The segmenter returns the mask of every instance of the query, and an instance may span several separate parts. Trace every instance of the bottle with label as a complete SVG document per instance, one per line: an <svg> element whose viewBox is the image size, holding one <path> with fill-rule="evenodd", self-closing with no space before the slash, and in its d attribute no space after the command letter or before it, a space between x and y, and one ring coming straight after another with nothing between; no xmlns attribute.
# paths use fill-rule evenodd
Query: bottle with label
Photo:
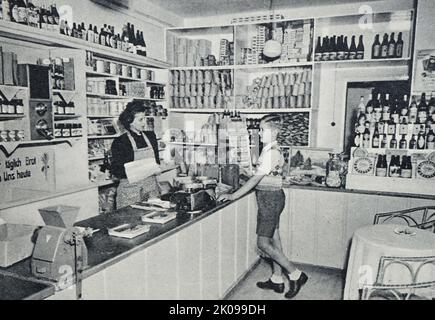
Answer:
<svg viewBox="0 0 435 320"><path fill-rule="evenodd" d="M396 131L396 125L392 119L390 119L389 123L388 121L388 126L387 131L388 135L395 135Z"/></svg>
<svg viewBox="0 0 435 320"><path fill-rule="evenodd" d="M54 126L54 137L57 138L61 138L62 136L63 124L59 123L55 123Z"/></svg>
<svg viewBox="0 0 435 320"><path fill-rule="evenodd" d="M381 58L388 58L388 50L389 46L388 35L389 34L385 33L383 39L381 46Z"/></svg>
<svg viewBox="0 0 435 320"><path fill-rule="evenodd" d="M401 121L405 120L407 124L409 121L408 112L408 108L409 104L408 97L407 95L404 95L403 100L402 99L399 105L400 107L400 122L403 122Z"/></svg>
<svg viewBox="0 0 435 320"><path fill-rule="evenodd" d="M18 99L17 101L16 108L16 114L24 114L24 106L23 101L22 99Z"/></svg>
<svg viewBox="0 0 435 320"><path fill-rule="evenodd" d="M343 48L344 50L344 60L348 60L349 58L349 51L348 38L346 35L344 38Z"/></svg>
<svg viewBox="0 0 435 320"><path fill-rule="evenodd" d="M354 146L356 147L360 147L361 145L361 133L357 132L355 135L354 142Z"/></svg>
<svg viewBox="0 0 435 320"><path fill-rule="evenodd" d="M314 61L321 61L322 59L322 48L323 50L321 43L321 37L319 36L317 40L316 48L315 50Z"/></svg>
<svg viewBox="0 0 435 320"><path fill-rule="evenodd" d="M394 134L391 138L389 148L392 149L397 149L397 139L396 139Z"/></svg>
<svg viewBox="0 0 435 320"><path fill-rule="evenodd" d="M406 149L407 147L407 143L406 136L404 135L402 135L402 137L400 141L399 142L399 149Z"/></svg>
<svg viewBox="0 0 435 320"><path fill-rule="evenodd" d="M424 150L426 146L426 139L424 130L420 130L419 135L418 133L417 144L417 149L422 150Z"/></svg>
<svg viewBox="0 0 435 320"><path fill-rule="evenodd" d="M408 178L408 179L412 178L412 167L411 156L403 156L402 158L402 162L401 166L400 175L402 178Z"/></svg>
<svg viewBox="0 0 435 320"><path fill-rule="evenodd" d="M435 119L433 119L434 114L435 114L435 92L431 92L431 96L429 100L428 107L428 117L431 118L432 118L432 121L435 121Z"/></svg>
<svg viewBox="0 0 435 320"><path fill-rule="evenodd" d="M392 177L400 177L400 160L399 156L392 155L391 158L389 168L389 176Z"/></svg>
<svg viewBox="0 0 435 320"><path fill-rule="evenodd" d="M372 49L372 59L379 59L381 56L381 44L379 40L379 35L378 33L375 37L374 44L373 42Z"/></svg>
<svg viewBox="0 0 435 320"><path fill-rule="evenodd" d="M364 60L364 52L365 50L363 42L363 35L360 35L358 44L357 49L356 59L362 60L363 58Z"/></svg>
<svg viewBox="0 0 435 320"><path fill-rule="evenodd" d="M403 48L404 44L402 38L402 32L399 32L398 37L398 39L396 43L395 56L395 58L402 58L403 54Z"/></svg>
<svg viewBox="0 0 435 320"><path fill-rule="evenodd" d="M408 133L408 125L405 118L402 118L402 120L399 127L399 134L402 135L407 135Z"/></svg>
<svg viewBox="0 0 435 320"><path fill-rule="evenodd" d="M426 138L427 142L426 143L426 149L432 150L435 149L435 134L432 128L430 128Z"/></svg>
<svg viewBox="0 0 435 320"><path fill-rule="evenodd" d="M395 58L396 56L396 47L395 34L396 33L392 32L390 38L390 40L388 44L388 58Z"/></svg>
<svg viewBox="0 0 435 320"><path fill-rule="evenodd" d="M375 127L375 128L372 139L372 147L375 148L379 148L380 146L380 136L379 132L378 127Z"/></svg>
<svg viewBox="0 0 435 320"><path fill-rule="evenodd" d="M17 7L16 12L16 16L15 18L17 23L23 24L27 25L27 14L28 14L26 2L23 0L16 0L15 5Z"/></svg>
<svg viewBox="0 0 435 320"><path fill-rule="evenodd" d="M365 128L365 130L363 134L362 143L362 147L365 148L370 148L370 132L368 128Z"/></svg>
<svg viewBox="0 0 435 320"><path fill-rule="evenodd" d="M390 105L389 96L389 94L386 94L385 101L384 99L382 110L382 120L385 121L389 121L391 114L390 116L390 112L396 110L395 106L394 104L392 108Z"/></svg>
<svg viewBox="0 0 435 320"><path fill-rule="evenodd" d="M369 99L367 103L366 108L365 110L366 114L371 114L373 111L373 94L370 94L369 97Z"/></svg>
<svg viewBox="0 0 435 320"><path fill-rule="evenodd" d="M399 124L400 122L399 108L399 103L397 99L396 98L392 108L391 117L392 120L395 124Z"/></svg>
<svg viewBox="0 0 435 320"><path fill-rule="evenodd" d="M338 36L337 51L337 59L340 60L344 60L345 56L344 39L343 35L342 37L341 35L339 38Z"/></svg>
<svg viewBox="0 0 435 320"><path fill-rule="evenodd" d="M409 117L409 123L411 124L415 124L417 121L418 108L417 106L416 97L414 96L413 95L409 109L409 113L408 111Z"/></svg>
<svg viewBox="0 0 435 320"><path fill-rule="evenodd" d="M378 155L378 157L376 167L376 176L382 177L386 177L387 175L387 164L386 155Z"/></svg>
<svg viewBox="0 0 435 320"><path fill-rule="evenodd" d="M141 31L141 41L143 51L142 54L145 58L147 56L146 43L144 37L143 31Z"/></svg>
<svg viewBox="0 0 435 320"><path fill-rule="evenodd" d="M383 133L385 134L382 134L381 144L381 148L387 148L388 144L387 134Z"/></svg>
<svg viewBox="0 0 435 320"><path fill-rule="evenodd" d="M426 101L426 94L424 93L422 93L421 97L420 102L417 108L417 118L418 122L422 124L426 122L428 115L428 107Z"/></svg>
<svg viewBox="0 0 435 320"><path fill-rule="evenodd" d="M417 149L417 140L415 135L412 135L412 137L409 142L409 149L413 150Z"/></svg>
<svg viewBox="0 0 435 320"><path fill-rule="evenodd" d="M373 101L373 111L376 113L380 113L381 115L382 111L381 99L381 95L379 92L377 96L375 94L375 97Z"/></svg>
<svg viewBox="0 0 435 320"><path fill-rule="evenodd" d="M53 23L52 25L53 31L59 31L60 19L59 13L58 12L57 7L55 3L53 3L51 7L51 14L53 18Z"/></svg>
<svg viewBox="0 0 435 320"><path fill-rule="evenodd" d="M2 10L2 19L5 21L11 21L10 12L10 1L8 0L3 0L1 4Z"/></svg>
<svg viewBox="0 0 435 320"><path fill-rule="evenodd" d="M355 39L355 35L353 35L352 38L350 47L349 52L349 60L353 60L357 58L357 48Z"/></svg>
<svg viewBox="0 0 435 320"><path fill-rule="evenodd" d="M329 60L332 61L337 60L337 51L336 36L334 35L330 40L329 44L330 48L329 53Z"/></svg>

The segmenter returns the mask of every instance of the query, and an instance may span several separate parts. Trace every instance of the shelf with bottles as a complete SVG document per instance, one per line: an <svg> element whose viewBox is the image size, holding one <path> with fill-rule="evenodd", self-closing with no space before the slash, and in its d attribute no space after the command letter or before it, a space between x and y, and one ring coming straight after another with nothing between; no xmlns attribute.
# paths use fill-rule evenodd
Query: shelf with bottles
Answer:
<svg viewBox="0 0 435 320"><path fill-rule="evenodd" d="M309 108L293 108L271 109L249 109L247 108L243 109L237 108L239 109L231 109L231 110L240 112L242 114L254 114L285 113L290 113L309 112L313 109ZM183 109L171 109L168 111L175 113L223 113L228 110L224 108L220 109Z"/></svg>
<svg viewBox="0 0 435 320"><path fill-rule="evenodd" d="M167 60L171 66L176 68L195 67L218 67L234 65L234 26L223 26L221 27L177 28L168 28L166 34L167 46Z"/></svg>
<svg viewBox="0 0 435 320"><path fill-rule="evenodd" d="M385 99L380 99L380 93L375 99L371 94L370 100L365 107L362 96L358 110L357 123L355 123L354 145L366 148L372 147L377 148L423 150L427 149L435 151L435 95L431 96L429 103L426 100L426 94L423 93L418 104L416 95L412 97L411 102L408 101L408 97L406 94L401 100L395 99L395 103L390 103L389 95L385 94Z"/></svg>
<svg viewBox="0 0 435 320"><path fill-rule="evenodd" d="M0 20L0 35L8 38L35 43L46 46L55 47L62 47L83 50L92 50L96 55L121 62L132 63L145 67L164 68L170 67L167 62L148 57L143 56L102 45L74 37L61 34L58 32L51 31L37 27L31 27L27 25L16 23L11 23L10 21Z"/></svg>
<svg viewBox="0 0 435 320"><path fill-rule="evenodd" d="M321 18L316 20L316 42L314 56L314 61L319 64L330 62L363 62L372 63L408 61L411 57L412 45L414 10L406 10L404 11L377 13L366 15L353 15L337 17Z"/></svg>
<svg viewBox="0 0 435 320"><path fill-rule="evenodd" d="M235 38L236 66L262 66L305 63L312 61L313 39L312 39L314 24L314 19L306 19L304 20L293 20L248 24L235 27Z"/></svg>
<svg viewBox="0 0 435 320"><path fill-rule="evenodd" d="M115 134L113 135L88 135L88 137L86 137L90 140L95 139L113 139L119 136L119 134Z"/></svg>
<svg viewBox="0 0 435 320"><path fill-rule="evenodd" d="M169 72L169 82L167 89L169 98L169 107L173 109L200 109L217 108L215 109L228 108L233 104L234 87L233 78L234 80L233 72L227 68L223 70L183 70L179 71L177 70Z"/></svg>
<svg viewBox="0 0 435 320"><path fill-rule="evenodd" d="M349 171L346 181L346 189L362 189L380 191L431 194L435 191L435 150L397 150L370 148L368 149L352 147L351 158L349 164Z"/></svg>

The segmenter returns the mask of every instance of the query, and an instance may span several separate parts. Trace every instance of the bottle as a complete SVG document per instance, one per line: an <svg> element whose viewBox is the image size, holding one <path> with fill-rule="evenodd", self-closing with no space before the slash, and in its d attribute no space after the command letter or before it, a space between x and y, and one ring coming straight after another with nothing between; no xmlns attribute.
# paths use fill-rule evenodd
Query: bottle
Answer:
<svg viewBox="0 0 435 320"><path fill-rule="evenodd" d="M393 135L390 141L390 143L389 148L392 149L397 149L397 141L395 137L395 135Z"/></svg>
<svg viewBox="0 0 435 320"><path fill-rule="evenodd" d="M408 133L408 126L407 122L405 118L402 118L402 120L399 127L399 134L402 135L407 135Z"/></svg>
<svg viewBox="0 0 435 320"><path fill-rule="evenodd" d="M362 60L363 58L364 60L364 52L365 50L363 42L363 35L360 35L358 44L357 49L356 59Z"/></svg>
<svg viewBox="0 0 435 320"><path fill-rule="evenodd" d="M370 132L368 128L365 128L365 130L363 134L362 141L362 147L365 148L370 148Z"/></svg>
<svg viewBox="0 0 435 320"><path fill-rule="evenodd" d="M399 156L396 156L392 155L391 157L389 169L389 176L392 177L400 177L400 160Z"/></svg>
<svg viewBox="0 0 435 320"><path fill-rule="evenodd" d="M343 36L339 36L337 39L337 60L344 60L344 54L345 48L344 50L344 45L343 40L344 42L344 38Z"/></svg>
<svg viewBox="0 0 435 320"><path fill-rule="evenodd" d="M354 146L356 147L360 147L362 144L361 137L362 139L361 134L362 133L357 132L354 139Z"/></svg>
<svg viewBox="0 0 435 320"><path fill-rule="evenodd" d="M8 0L3 0L1 4L2 10L2 17L4 21L11 21L10 12L10 1Z"/></svg>
<svg viewBox="0 0 435 320"><path fill-rule="evenodd" d="M138 55L142 55L142 50L143 52L140 36L140 32L138 29L136 32L136 51Z"/></svg>
<svg viewBox="0 0 435 320"><path fill-rule="evenodd" d="M349 59L352 60L356 59L357 57L357 49L355 41L355 35L352 36L351 45L349 51Z"/></svg>
<svg viewBox="0 0 435 320"><path fill-rule="evenodd" d="M400 103L399 105L400 107L400 121L401 123L404 119L407 124L409 120L408 113L408 108L409 104L408 97L407 95L404 95L403 99Z"/></svg>
<svg viewBox="0 0 435 320"><path fill-rule="evenodd" d="M411 102L411 104L409 110L409 123L411 124L415 124L417 120L418 109L417 106L416 98L417 97L413 96Z"/></svg>
<svg viewBox="0 0 435 320"><path fill-rule="evenodd" d="M385 33L383 39L381 46L381 58L388 58L388 50L389 46L388 35L389 34Z"/></svg>
<svg viewBox="0 0 435 320"><path fill-rule="evenodd" d="M329 60L333 61L336 60L337 60L337 49L336 40L336 36L334 35L330 40L329 46L330 46L329 56Z"/></svg>
<svg viewBox="0 0 435 320"><path fill-rule="evenodd" d="M86 39L87 41L93 43L94 41L94 33L93 29L92 24L89 24L89 27L87 32Z"/></svg>
<svg viewBox="0 0 435 320"><path fill-rule="evenodd" d="M72 31L71 32L71 36L75 38L77 38L77 32L78 32L76 23L73 23Z"/></svg>
<svg viewBox="0 0 435 320"><path fill-rule="evenodd" d="M388 44L388 58L395 58L396 56L396 43L394 38L395 34L396 33L392 32L390 38L390 40Z"/></svg>
<svg viewBox="0 0 435 320"><path fill-rule="evenodd" d="M329 45L329 37L327 36L323 38L322 55L322 61L328 61L329 59L330 48Z"/></svg>
<svg viewBox="0 0 435 320"><path fill-rule="evenodd" d="M106 32L104 28L100 28L99 39L99 44L105 46Z"/></svg>
<svg viewBox="0 0 435 320"><path fill-rule="evenodd" d="M15 3L14 8L16 5L16 11L14 19L15 19L15 22L22 24L26 24L27 26L27 6L24 0L17 0Z"/></svg>
<svg viewBox="0 0 435 320"><path fill-rule="evenodd" d="M375 37L374 44L373 42L372 49L372 59L379 59L381 56L381 44L379 40L379 35L378 33Z"/></svg>
<svg viewBox="0 0 435 320"><path fill-rule="evenodd" d="M426 138L426 149L432 150L435 149L435 134L432 128L430 128Z"/></svg>
<svg viewBox="0 0 435 320"><path fill-rule="evenodd" d="M425 149L426 145L426 140L425 133L423 129L421 129L418 135L417 142L417 149L421 150Z"/></svg>
<svg viewBox="0 0 435 320"><path fill-rule="evenodd" d="M100 35L99 35L97 26L94 26L93 31L93 39L95 44L100 44Z"/></svg>
<svg viewBox="0 0 435 320"><path fill-rule="evenodd" d="M54 22L55 24L52 8L52 6L47 6L46 10L47 12L47 30L52 31L54 30Z"/></svg>
<svg viewBox="0 0 435 320"><path fill-rule="evenodd" d="M399 103L397 99L398 98L396 98L392 109L391 118L395 124L399 124L400 122L399 108Z"/></svg>
<svg viewBox="0 0 435 320"><path fill-rule="evenodd" d="M358 117L356 118L358 118L360 114L364 114L366 109L366 106L364 100L364 96L361 96L360 99L360 101L357 108L358 113Z"/></svg>
<svg viewBox="0 0 435 320"><path fill-rule="evenodd" d="M392 108L390 105L389 96L389 94L386 94L386 97L384 103L383 101L382 120L385 121L389 121L391 115L390 113L395 110L394 106L394 104Z"/></svg>
<svg viewBox="0 0 435 320"><path fill-rule="evenodd" d="M75 37L78 39L82 39L82 28L80 23L77 24L76 34L75 32Z"/></svg>
<svg viewBox="0 0 435 320"><path fill-rule="evenodd" d="M348 38L346 35L344 38L344 43L343 47L344 53L344 60L348 60L349 58L349 53Z"/></svg>
<svg viewBox="0 0 435 320"><path fill-rule="evenodd" d="M373 134L372 141L372 147L375 148L379 148L380 146L380 137L378 127L375 127L375 130Z"/></svg>
<svg viewBox="0 0 435 320"><path fill-rule="evenodd" d="M405 149L407 148L407 144L406 137L405 135L402 135L402 137L400 141L399 142L399 149Z"/></svg>
<svg viewBox="0 0 435 320"><path fill-rule="evenodd" d="M403 156L402 159L401 169L400 176L403 178L412 178L412 167L411 156Z"/></svg>
<svg viewBox="0 0 435 320"><path fill-rule="evenodd" d="M316 48L315 51L315 55L314 60L317 61L321 61L322 59L322 54L323 48L321 44L321 37L319 36L317 40Z"/></svg>
<svg viewBox="0 0 435 320"><path fill-rule="evenodd" d="M378 157L376 167L376 176L382 177L386 177L387 175L387 170L386 155L378 155Z"/></svg>
<svg viewBox="0 0 435 320"><path fill-rule="evenodd" d="M53 21L52 25L53 31L59 31L60 17L58 12L57 7L55 3L53 3L51 7L51 13Z"/></svg>
<svg viewBox="0 0 435 320"><path fill-rule="evenodd" d="M87 41L87 36L88 32L85 26L84 22L82 22L81 25L81 39Z"/></svg>
<svg viewBox="0 0 435 320"><path fill-rule="evenodd" d="M381 94L379 92L378 94L373 101L373 111L376 113L381 113L382 111L382 107L381 102L382 102L381 98Z"/></svg>
<svg viewBox="0 0 435 320"><path fill-rule="evenodd" d="M403 54L403 47L402 32L399 32L398 37L398 39L396 43L395 56L395 58L402 58Z"/></svg>
<svg viewBox="0 0 435 320"><path fill-rule="evenodd" d="M143 49L142 55L146 57L147 56L146 43L144 37L143 31L141 31L141 41Z"/></svg>
<svg viewBox="0 0 435 320"><path fill-rule="evenodd" d="M16 114L24 114L24 106L23 101L22 99L18 99L17 101L16 108Z"/></svg>
<svg viewBox="0 0 435 320"><path fill-rule="evenodd" d="M412 135L412 136L409 142L409 149L413 150L417 149L417 140L415 135Z"/></svg>
<svg viewBox="0 0 435 320"><path fill-rule="evenodd" d="M420 102L417 108L417 114L418 122L422 124L426 122L428 115L428 107L426 101L426 94L424 93L422 93L421 97Z"/></svg>
<svg viewBox="0 0 435 320"><path fill-rule="evenodd" d="M373 94L371 94L373 93L369 94L369 98L368 102L366 106L366 114L370 114L372 113L374 108L373 107Z"/></svg>

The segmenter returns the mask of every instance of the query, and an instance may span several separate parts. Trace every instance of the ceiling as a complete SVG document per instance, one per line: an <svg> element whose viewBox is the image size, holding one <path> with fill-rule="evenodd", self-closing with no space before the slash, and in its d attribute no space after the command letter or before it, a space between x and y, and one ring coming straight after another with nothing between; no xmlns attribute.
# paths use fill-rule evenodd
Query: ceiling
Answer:
<svg viewBox="0 0 435 320"><path fill-rule="evenodd" d="M269 10L270 6L270 1L273 1L273 9L287 8L291 8L328 5L337 4L341 4L361 2L360 0L147 0L165 10L168 10L183 18L189 18L193 17L232 14L238 14L259 11Z"/></svg>

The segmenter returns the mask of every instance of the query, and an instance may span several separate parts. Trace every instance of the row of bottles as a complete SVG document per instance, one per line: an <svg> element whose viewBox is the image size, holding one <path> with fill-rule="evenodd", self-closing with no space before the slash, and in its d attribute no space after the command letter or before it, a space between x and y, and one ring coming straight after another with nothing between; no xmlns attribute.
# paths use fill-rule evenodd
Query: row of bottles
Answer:
<svg viewBox="0 0 435 320"><path fill-rule="evenodd" d="M2 0L1 7L2 19L4 20L26 25L46 30L55 31L59 31L59 22L60 18L58 10L55 3L48 5L44 2L40 7L34 4L35 1L29 0L26 1L22 0Z"/></svg>
<svg viewBox="0 0 435 320"><path fill-rule="evenodd" d="M412 170L413 168L412 163L411 156L402 156L402 161L399 155L392 155L389 164L387 162L387 155L378 155L376 167L375 175L379 177L405 178L409 179L412 178Z"/></svg>
<svg viewBox="0 0 435 320"><path fill-rule="evenodd" d="M403 51L404 43L402 39L402 32L399 32L397 42L395 39L395 33L393 32L389 37L387 33L384 34L382 44L380 41L380 36L378 33L375 37L372 47L372 51L371 58L374 59L400 58L403 56Z"/></svg>
<svg viewBox="0 0 435 320"><path fill-rule="evenodd" d="M61 21L60 30L61 34L84 40L90 42L126 52L137 54L143 56L147 55L145 39L143 31L135 30L134 24L126 23L123 28L121 33L116 33L114 26L106 24L98 31L98 27L91 24L86 28L85 23L73 23L72 27L69 26L68 21Z"/></svg>
<svg viewBox="0 0 435 320"><path fill-rule="evenodd" d="M0 8L0 18L4 20L22 24L46 30L59 32L64 35L82 39L90 42L143 56L147 55L145 39L143 31L135 30L134 24L126 23L123 28L121 33L116 33L114 27L106 24L99 31L97 26L90 24L87 29L84 22L80 23L73 22L72 26L65 20L61 20L56 4L46 5L44 1L41 6L35 5L36 1L32 0L2 0Z"/></svg>
<svg viewBox="0 0 435 320"><path fill-rule="evenodd" d="M326 61L343 60L347 60L364 59L364 54L365 50L363 38L362 34L359 37L358 46L356 43L356 36L352 35L350 47L349 48L348 41L348 37L343 35L339 36L335 35L331 37L326 36L322 38L318 36L315 52L314 61Z"/></svg>
<svg viewBox="0 0 435 320"><path fill-rule="evenodd" d="M23 115L24 113L24 104L22 99L13 99L9 100L3 99L0 98L0 114L5 115L5 114L12 115Z"/></svg>
<svg viewBox="0 0 435 320"><path fill-rule="evenodd" d="M25 135L24 130L0 130L0 142L7 142L24 141L25 139Z"/></svg>

